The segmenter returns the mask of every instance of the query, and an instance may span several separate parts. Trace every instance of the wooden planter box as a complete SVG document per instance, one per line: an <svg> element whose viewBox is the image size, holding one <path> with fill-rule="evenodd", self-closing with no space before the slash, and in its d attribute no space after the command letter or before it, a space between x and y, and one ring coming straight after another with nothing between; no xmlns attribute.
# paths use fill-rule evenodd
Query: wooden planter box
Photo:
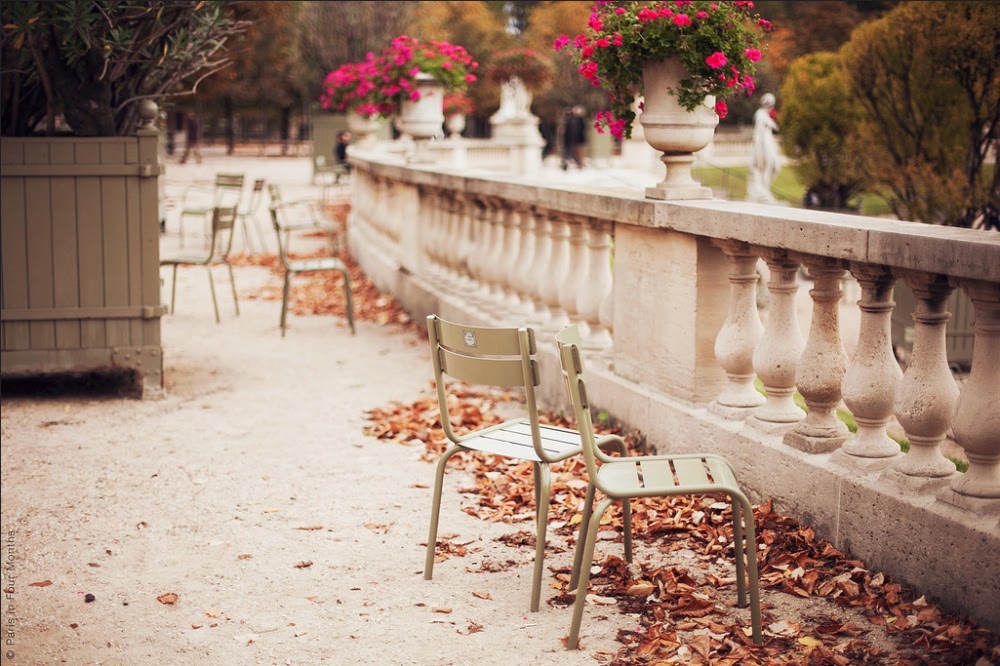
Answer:
<svg viewBox="0 0 1000 666"><path fill-rule="evenodd" d="M163 372L160 319L165 310L160 301L159 274L159 217L157 131L142 128L132 137L75 138L1 138L0 145L0 230L2 234L2 312L0 316L0 369L5 375L101 369L107 367L135 369L139 373L144 398L163 395Z"/></svg>

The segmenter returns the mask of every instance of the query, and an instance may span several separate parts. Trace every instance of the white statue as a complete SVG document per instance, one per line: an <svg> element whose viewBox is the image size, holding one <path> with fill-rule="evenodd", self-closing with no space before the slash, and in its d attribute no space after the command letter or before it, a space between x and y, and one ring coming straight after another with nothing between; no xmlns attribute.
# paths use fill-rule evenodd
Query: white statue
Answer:
<svg viewBox="0 0 1000 666"><path fill-rule="evenodd" d="M501 122L516 118L527 118L531 116L530 108L532 96L523 83L518 77L511 77L501 87L500 105L498 110L491 118L491 122Z"/></svg>
<svg viewBox="0 0 1000 666"><path fill-rule="evenodd" d="M778 126L771 114L776 102L773 94L767 93L762 96L760 108L755 112L752 139L750 171L746 200L761 203L775 203L775 199L771 191L771 186L780 168L778 147L774 135L778 130Z"/></svg>

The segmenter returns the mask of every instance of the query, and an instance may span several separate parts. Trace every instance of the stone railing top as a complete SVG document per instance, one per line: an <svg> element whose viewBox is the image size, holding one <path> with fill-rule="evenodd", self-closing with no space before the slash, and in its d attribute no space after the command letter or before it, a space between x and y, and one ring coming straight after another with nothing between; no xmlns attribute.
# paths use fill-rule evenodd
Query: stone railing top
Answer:
<svg viewBox="0 0 1000 666"><path fill-rule="evenodd" d="M392 154L352 153L352 163L375 176L416 185L513 200L551 210L603 220L652 228L665 228L696 235L747 242L751 244L852 261L945 274L957 278L970 278L1000 283L1000 233L763 204L717 200L679 201L659 201L644 198L641 189L629 190L619 187L572 186L540 182L537 177L517 178L466 170L461 172L438 165L407 164Z"/></svg>

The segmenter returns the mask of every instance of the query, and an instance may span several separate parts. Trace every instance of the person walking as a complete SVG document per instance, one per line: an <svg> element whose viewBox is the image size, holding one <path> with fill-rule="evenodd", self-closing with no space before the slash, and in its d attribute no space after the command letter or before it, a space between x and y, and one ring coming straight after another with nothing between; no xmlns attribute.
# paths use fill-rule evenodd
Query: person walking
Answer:
<svg viewBox="0 0 1000 666"><path fill-rule="evenodd" d="M583 154L586 142L585 109L578 105L567 111L564 128L564 157L562 167L564 171L568 169L569 163L572 159L578 169L583 167Z"/></svg>
<svg viewBox="0 0 1000 666"><path fill-rule="evenodd" d="M186 144L184 152L180 159L180 163L184 164L190 155L194 155L196 162L200 164L202 159L200 150L201 134L201 125L200 120L194 111L188 111L186 118Z"/></svg>

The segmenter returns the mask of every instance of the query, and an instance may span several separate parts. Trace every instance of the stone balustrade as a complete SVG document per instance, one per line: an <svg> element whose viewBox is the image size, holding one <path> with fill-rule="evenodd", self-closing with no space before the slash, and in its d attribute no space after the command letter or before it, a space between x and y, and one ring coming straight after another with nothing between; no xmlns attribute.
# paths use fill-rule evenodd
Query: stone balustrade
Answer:
<svg viewBox="0 0 1000 666"><path fill-rule="evenodd" d="M392 292L417 319L432 312L448 319L482 325L532 325L539 333L545 375L538 396L552 407L564 408L552 334L571 321L580 325L587 351L592 402L646 435L652 447L665 451L710 451L729 457L753 494L775 498L777 509L799 516L832 542L1000 631L995 599L1000 598L1000 299L1000 234L738 202L646 200L636 191L562 189L512 177L474 175L440 167L407 165L393 155L355 154L349 241L353 254L379 286ZM945 358L946 298L956 288L968 294L976 311L975 346L971 370L961 392ZM890 335L893 287L903 279L917 295L913 348L904 373L894 357ZM766 312L757 311L757 260L765 261L770 272ZM963 474L941 452L947 436L965 450L969 467ZM846 353L840 313L848 311L857 328L852 355ZM858 281L860 300L845 304L841 284L848 274ZM910 445L906 455L886 431L897 422ZM801 303L812 304L805 337L800 329ZM837 411L852 413L857 430L850 432ZM793 400L797 391L808 410Z"/></svg>

